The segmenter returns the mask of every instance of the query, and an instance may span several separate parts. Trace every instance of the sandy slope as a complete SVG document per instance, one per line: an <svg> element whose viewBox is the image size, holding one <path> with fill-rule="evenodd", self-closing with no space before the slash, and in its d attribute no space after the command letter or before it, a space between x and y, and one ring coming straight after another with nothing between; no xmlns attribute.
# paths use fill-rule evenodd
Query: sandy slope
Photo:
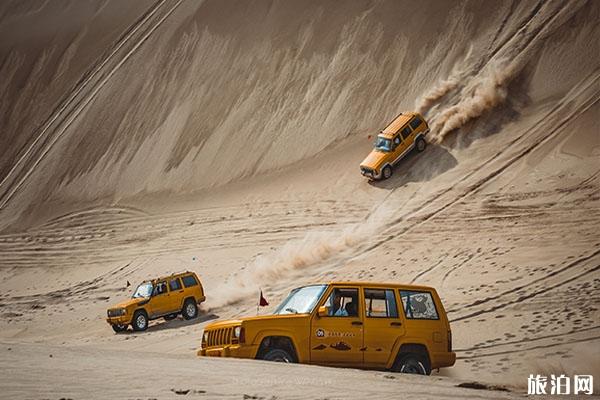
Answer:
<svg viewBox="0 0 600 400"><path fill-rule="evenodd" d="M0 68L8 96L3 96L0 171L6 171L0 189L0 297L1 385L7 394L88 397L112 389L116 397L178 397L170 389L206 390L197 396L240 398L243 394L283 398L361 398L367 394L392 398L411 389L418 398L513 396L502 392L459 391L454 384L472 380L502 384L521 394L529 373L600 373L600 353L600 116L599 5L594 2L500 2L492 14L485 2L425 3L413 16L432 19L428 28L412 20L400 27L396 17L407 7L398 2L293 4L278 2L159 2L121 9L109 0L86 10L78 1L55 11L52 2L25 11L9 1L0 8L0 32L16 32L2 37ZM212 319L253 314L259 286L274 306L293 286L330 278L412 282L434 285L441 294L452 323L458 365L428 379L361 371L273 365L235 360L198 360L195 356L202 327ZM147 333L114 335L103 319L107 305L131 294L125 283L188 268L201 274L208 296L200 320L155 321ZM388 182L368 183L358 175L358 165L371 146L367 137L402 109L420 108L434 127L431 144L423 154L408 156ZM58 52L73 43L58 34L40 43L30 31L13 29L31 21L73 20L60 29L81 34L70 50L82 64L62 62L63 80L42 78L58 63L39 51ZM140 363L153 375L152 383L129 385ZM257 378L228 385L231 374ZM84 57L89 47L79 43L97 43L97 52ZM29 69L32 73L16 80L14 73ZM56 29L50 21L39 29Z"/></svg>

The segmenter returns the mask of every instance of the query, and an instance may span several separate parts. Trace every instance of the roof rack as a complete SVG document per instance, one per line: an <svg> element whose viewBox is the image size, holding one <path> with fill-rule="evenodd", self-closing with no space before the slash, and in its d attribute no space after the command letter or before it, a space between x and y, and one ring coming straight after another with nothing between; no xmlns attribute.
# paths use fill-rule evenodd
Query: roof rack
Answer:
<svg viewBox="0 0 600 400"><path fill-rule="evenodd" d="M403 112L401 112L393 118L387 125L386 123L386 127L390 125L393 122L400 116L403 115ZM383 133L383 130L382 131Z"/></svg>
<svg viewBox="0 0 600 400"><path fill-rule="evenodd" d="M192 272L188 270L184 270L186 271L175 272L164 275L159 276L156 278L150 280L155 280L165 278L170 276L183 274L187 273L191 273Z"/></svg>

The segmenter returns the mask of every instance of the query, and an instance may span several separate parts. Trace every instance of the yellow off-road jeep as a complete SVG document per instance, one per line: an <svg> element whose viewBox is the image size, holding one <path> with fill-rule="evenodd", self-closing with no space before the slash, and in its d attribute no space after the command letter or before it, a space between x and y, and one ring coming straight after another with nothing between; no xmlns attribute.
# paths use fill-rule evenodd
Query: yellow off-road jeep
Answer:
<svg viewBox="0 0 600 400"><path fill-rule="evenodd" d="M107 321L116 333L125 331L130 323L135 331L143 331L148 329L148 321L162 317L167 320L175 319L180 313L186 319L192 319L197 317L198 313L197 305L205 300L203 288L197 274L188 271L140 283L134 292L131 299L122 302L108 309L108 316Z"/></svg>
<svg viewBox="0 0 600 400"><path fill-rule="evenodd" d="M425 136L429 131L429 126L421 115L417 113L401 113L377 136L374 147L370 154L366 157L360 165L362 175L374 180L387 179L393 174L393 166L398 162L414 148L419 152L425 151L426 146Z"/></svg>
<svg viewBox="0 0 600 400"><path fill-rule="evenodd" d="M409 373L428 374L434 369L451 366L455 363L450 326L439 296L433 288L423 286L371 283L339 282L305 286L293 290L271 315L244 318L213 323L205 327L202 338L202 346L197 354L205 356L236 357L337 366L383 369Z"/></svg>

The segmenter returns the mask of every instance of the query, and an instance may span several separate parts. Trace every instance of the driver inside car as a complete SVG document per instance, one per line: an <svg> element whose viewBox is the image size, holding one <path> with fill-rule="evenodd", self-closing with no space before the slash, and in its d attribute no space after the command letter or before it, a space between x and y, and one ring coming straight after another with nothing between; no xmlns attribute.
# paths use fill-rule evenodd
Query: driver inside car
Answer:
<svg viewBox="0 0 600 400"><path fill-rule="evenodd" d="M345 308L341 306L341 296L339 292L335 291L333 295L332 307L330 313L331 316L348 316L348 312L345 309Z"/></svg>
<svg viewBox="0 0 600 400"><path fill-rule="evenodd" d="M167 290L166 286L166 282L161 282L157 284L154 293L154 295L159 295L165 293Z"/></svg>

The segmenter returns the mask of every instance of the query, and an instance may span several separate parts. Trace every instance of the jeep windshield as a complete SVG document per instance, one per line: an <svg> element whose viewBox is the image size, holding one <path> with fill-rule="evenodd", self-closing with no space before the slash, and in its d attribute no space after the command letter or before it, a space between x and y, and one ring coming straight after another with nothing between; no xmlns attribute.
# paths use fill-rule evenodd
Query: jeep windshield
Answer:
<svg viewBox="0 0 600 400"><path fill-rule="evenodd" d="M150 298L153 290L153 286L151 282L144 282L139 285L136 289L132 297L133 298Z"/></svg>
<svg viewBox="0 0 600 400"><path fill-rule="evenodd" d="M311 285L313 286L308 286L297 288L291 291L287 298L278 306L273 315L292 314L306 314L312 312L313 309L323 293L327 285Z"/></svg>
<svg viewBox="0 0 600 400"><path fill-rule="evenodd" d="M382 151L387 152L391 151L391 140L383 137L378 136L375 143L375 149L378 150Z"/></svg>

